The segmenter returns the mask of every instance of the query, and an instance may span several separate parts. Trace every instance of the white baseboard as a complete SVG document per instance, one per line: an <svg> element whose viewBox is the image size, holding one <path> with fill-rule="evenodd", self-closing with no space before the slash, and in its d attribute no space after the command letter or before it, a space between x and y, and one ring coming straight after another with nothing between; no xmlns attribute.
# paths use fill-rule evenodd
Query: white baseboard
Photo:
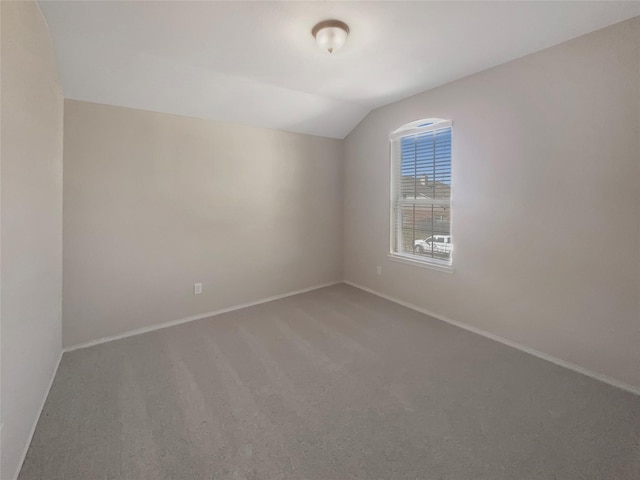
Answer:
<svg viewBox="0 0 640 480"><path fill-rule="evenodd" d="M104 337L94 340L77 344L64 348L62 352L70 352L76 350L93 346L104 343L145 333L174 326L219 315L241 309L261 304L326 287L342 283L342 281L333 281L294 291L269 297L246 303L240 304L225 308L163 323L137 329L111 336Z"/></svg>
<svg viewBox="0 0 640 480"><path fill-rule="evenodd" d="M587 376L634 394L640 395L640 388L625 383L612 378L603 374L598 373L563 360L534 349L512 341L489 332L457 321L423 308L350 281L344 280L344 283L419 312L450 324L498 342L545 360L557 365Z"/></svg>
<svg viewBox="0 0 640 480"><path fill-rule="evenodd" d="M33 438L38 422L40 418L53 383L56 375L63 355L63 351L61 351L57 362L54 370L50 379L49 384L43 397L40 407L36 416L34 420L23 452L20 458L18 463L17 470L12 478L15 480L17 480Z"/></svg>

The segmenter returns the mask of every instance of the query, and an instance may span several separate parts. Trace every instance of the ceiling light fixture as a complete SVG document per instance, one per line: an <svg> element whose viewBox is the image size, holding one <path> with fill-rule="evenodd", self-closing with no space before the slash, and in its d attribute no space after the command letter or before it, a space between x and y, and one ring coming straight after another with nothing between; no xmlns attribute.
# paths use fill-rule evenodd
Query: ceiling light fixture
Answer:
<svg viewBox="0 0 640 480"><path fill-rule="evenodd" d="M343 46L350 31L348 25L341 21L337 20L325 20L314 26L312 30L312 34L316 39L317 43L320 48L329 52L330 54Z"/></svg>

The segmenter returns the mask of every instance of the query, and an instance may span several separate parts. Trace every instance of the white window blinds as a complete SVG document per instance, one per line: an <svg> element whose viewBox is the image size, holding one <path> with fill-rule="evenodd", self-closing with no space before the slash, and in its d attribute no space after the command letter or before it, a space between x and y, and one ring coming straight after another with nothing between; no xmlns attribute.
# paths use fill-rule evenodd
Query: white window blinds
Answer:
<svg viewBox="0 0 640 480"><path fill-rule="evenodd" d="M450 265L453 246L451 234L451 173L452 125L450 121L435 119L418 121L402 127L391 135L391 162L392 166L391 185L392 198L391 213L391 253L408 257L423 262Z"/></svg>

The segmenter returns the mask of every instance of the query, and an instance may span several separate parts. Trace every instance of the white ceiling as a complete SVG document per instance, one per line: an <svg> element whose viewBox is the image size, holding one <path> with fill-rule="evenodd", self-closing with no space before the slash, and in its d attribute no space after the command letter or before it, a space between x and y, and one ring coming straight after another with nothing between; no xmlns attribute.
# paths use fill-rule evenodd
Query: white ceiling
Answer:
<svg viewBox="0 0 640 480"><path fill-rule="evenodd" d="M43 1L39 2L53 35L65 97L75 99L339 138L344 138L371 109L505 62L640 14L640 2L559 2L243 2L165 2ZM344 48L332 56L318 49L310 32L315 22L333 17L348 23L352 31Z"/></svg>

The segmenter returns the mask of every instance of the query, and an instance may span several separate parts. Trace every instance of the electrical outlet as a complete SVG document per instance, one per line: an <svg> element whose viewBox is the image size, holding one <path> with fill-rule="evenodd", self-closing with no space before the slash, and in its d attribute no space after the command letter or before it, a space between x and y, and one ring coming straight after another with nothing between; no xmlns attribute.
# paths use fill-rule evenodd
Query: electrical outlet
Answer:
<svg viewBox="0 0 640 480"><path fill-rule="evenodd" d="M382 266L378 265L377 268L377 275L382 275Z"/></svg>
<svg viewBox="0 0 640 480"><path fill-rule="evenodd" d="M202 283L194 283L194 294L197 295L202 294Z"/></svg>

